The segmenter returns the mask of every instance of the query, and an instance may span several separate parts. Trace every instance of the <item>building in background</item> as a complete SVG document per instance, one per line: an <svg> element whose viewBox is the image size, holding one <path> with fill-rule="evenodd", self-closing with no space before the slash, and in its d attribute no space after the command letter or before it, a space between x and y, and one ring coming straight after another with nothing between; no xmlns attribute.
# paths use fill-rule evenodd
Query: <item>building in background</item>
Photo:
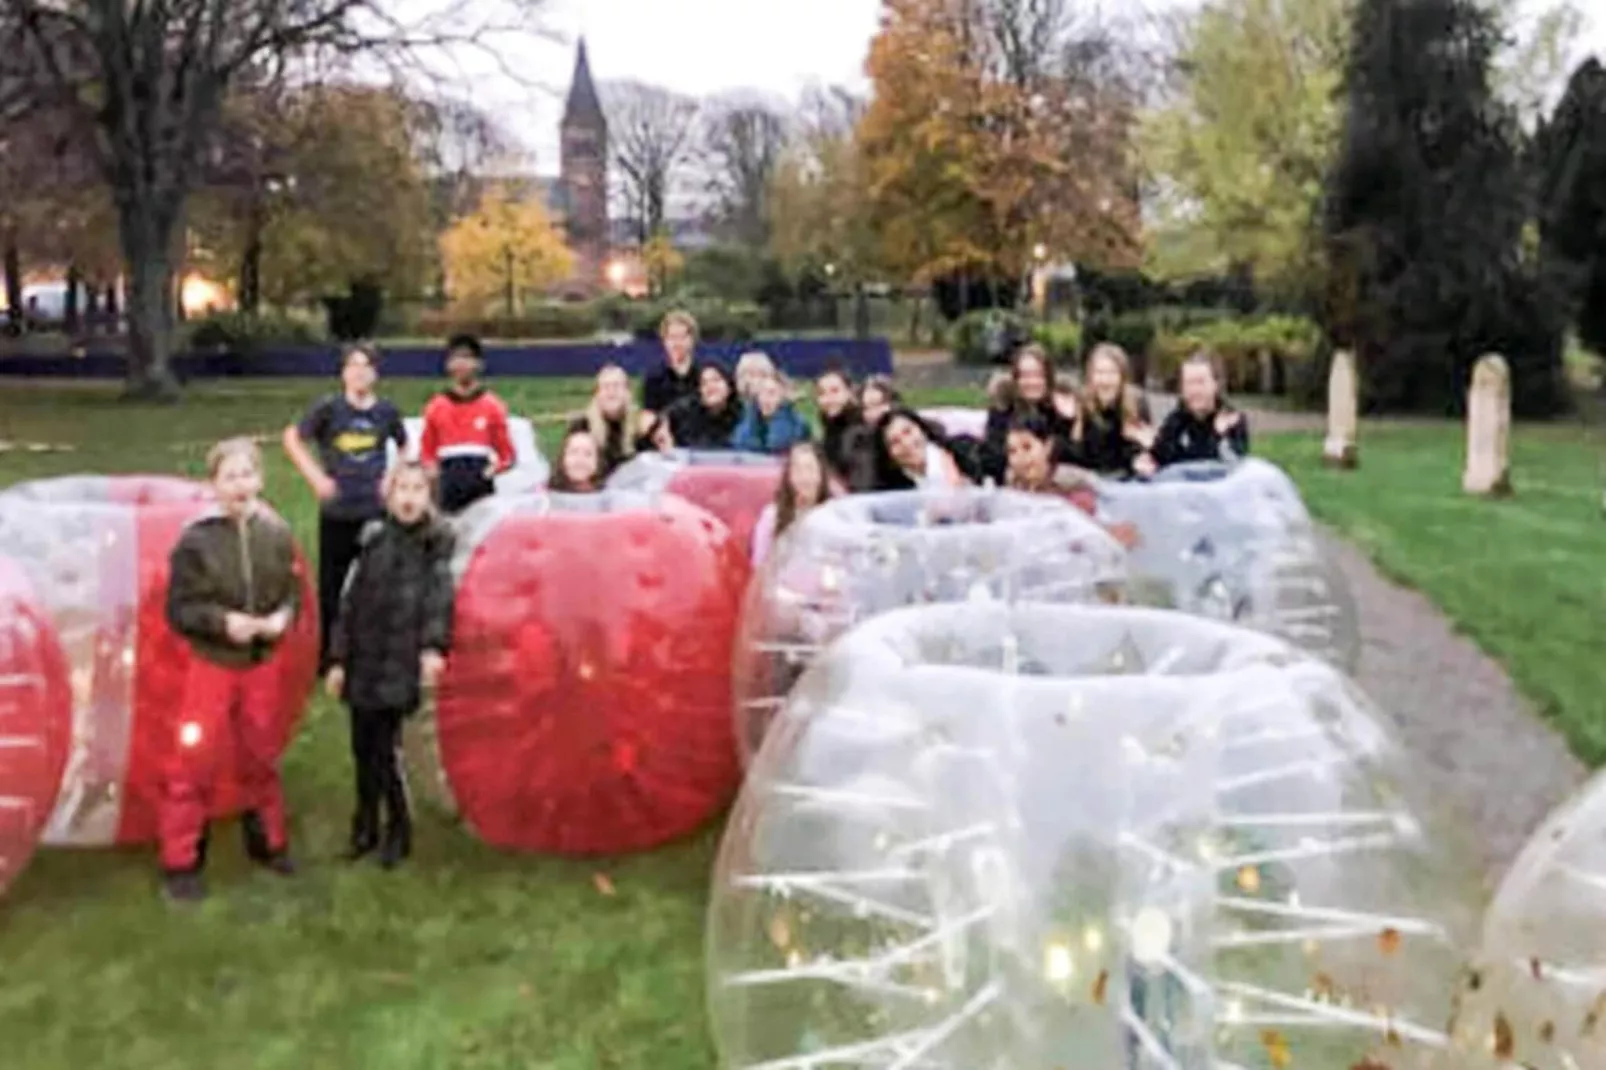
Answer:
<svg viewBox="0 0 1606 1070"><path fill-rule="evenodd" d="M608 176L609 146L607 120L590 69L584 38L578 44L575 66L560 126L560 170L557 182L548 187L547 202L554 217L562 220L565 237L575 259L575 271L569 289L585 297L613 284L608 265L611 248L608 214Z"/></svg>

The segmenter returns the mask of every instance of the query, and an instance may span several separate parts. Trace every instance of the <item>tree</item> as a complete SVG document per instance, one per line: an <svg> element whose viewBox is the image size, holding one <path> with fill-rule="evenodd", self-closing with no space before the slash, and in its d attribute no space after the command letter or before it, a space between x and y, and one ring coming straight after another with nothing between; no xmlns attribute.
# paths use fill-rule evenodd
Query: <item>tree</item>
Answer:
<svg viewBox="0 0 1606 1070"><path fill-rule="evenodd" d="M878 242L869 217L869 190L854 131L865 110L864 102L843 89L825 89L807 94L790 144L783 151L771 176L766 204L770 251L793 276L809 276L830 266L832 275L849 283L871 281L880 271Z"/></svg>
<svg viewBox="0 0 1606 1070"><path fill-rule="evenodd" d="M737 95L711 102L702 109L700 152L703 166L707 168L707 192L713 197L712 217L717 229L730 240L757 249L768 243L769 219L767 200L772 179L787 142L786 120L780 111L765 103Z"/></svg>
<svg viewBox="0 0 1606 1070"><path fill-rule="evenodd" d="M1105 265L1134 261L1139 251L1135 172L1129 157L1134 106L1130 89L1117 75L1117 47L1100 29L1072 26L1062 0L982 0L957 6L942 0L886 0L881 30L873 41L866 67L874 87L871 103L858 128L858 144L883 253L892 268L920 283L951 274L1018 281L1034 263L1034 247L1041 245L1055 258Z"/></svg>
<svg viewBox="0 0 1606 1070"><path fill-rule="evenodd" d="M525 295L542 292L572 275L574 259L537 196L499 182L486 190L475 213L456 220L440 238L440 248L450 291L455 301L485 308L500 300L508 316L516 315Z"/></svg>
<svg viewBox="0 0 1606 1070"><path fill-rule="evenodd" d="M1492 13L1470 0L1360 0L1344 84L1347 108L1340 152L1327 184L1324 227L1329 273L1324 324L1337 344L1355 349L1370 409L1452 413L1460 411L1473 362L1485 351L1501 351L1512 365L1514 405L1520 412L1542 416L1560 407L1560 325L1552 297L1523 254L1522 239L1531 204L1519 155L1516 115L1496 99L1491 72L1501 36Z"/></svg>
<svg viewBox="0 0 1606 1070"><path fill-rule="evenodd" d="M651 295L658 296L666 292L673 277L681 271L685 263L684 259L673 243L666 230L660 229L651 236L642 248L642 256Z"/></svg>
<svg viewBox="0 0 1606 1070"><path fill-rule="evenodd" d="M176 389L170 368L176 273L183 254L186 211L197 181L210 162L225 100L243 73L281 66L302 67L321 57L357 58L404 64L419 48L476 41L495 17L484 4L475 9L487 22L467 27L457 4L412 26L376 0L299 0L275 5L235 0L194 0L188 3L129 3L124 0L0 0L0 85L24 84L34 106L60 107L73 115L78 136L85 137L114 201L129 290L129 388L133 394L172 396Z"/></svg>
<svg viewBox="0 0 1606 1070"><path fill-rule="evenodd" d="M625 216L635 224L637 241L643 246L665 226L670 199L693 148L698 110L695 100L666 89L637 82L626 81L604 85L602 91L609 132L610 148Z"/></svg>
<svg viewBox="0 0 1606 1070"><path fill-rule="evenodd" d="M1602 235L1606 233L1606 67L1591 57L1572 74L1562 99L1536 133L1533 156L1538 182L1540 257L1546 276L1557 282L1568 318L1576 321L1581 341L1595 352L1606 352L1606 250L1602 246Z"/></svg>
<svg viewBox="0 0 1606 1070"><path fill-rule="evenodd" d="M359 279L389 291L417 292L433 259L430 192L420 166L412 102L398 91L351 84L313 84L243 102L230 110L250 115L235 125L242 145L240 169L198 194L191 219L204 264L218 274L238 276L241 307L253 311L260 295L279 305L300 303L344 290Z"/></svg>
<svg viewBox="0 0 1606 1070"><path fill-rule="evenodd" d="M1306 293L1317 282L1314 256L1323 180L1332 161L1342 116L1340 93L1352 0L1218 0L1191 13L1181 25L1181 46L1173 64L1174 99L1147 115L1141 141L1156 203L1166 209L1151 241L1152 265L1161 277L1220 273L1236 265L1251 269L1258 283L1295 294Z"/></svg>

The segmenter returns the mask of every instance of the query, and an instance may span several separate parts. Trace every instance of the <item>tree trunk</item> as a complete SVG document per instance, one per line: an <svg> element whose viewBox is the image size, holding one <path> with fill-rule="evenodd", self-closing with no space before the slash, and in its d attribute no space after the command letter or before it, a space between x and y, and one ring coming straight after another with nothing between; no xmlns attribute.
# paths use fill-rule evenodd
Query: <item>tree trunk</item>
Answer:
<svg viewBox="0 0 1606 1070"><path fill-rule="evenodd" d="M260 309L262 243L258 234L253 233L246 245L240 267L240 298L239 305L242 312L249 315L256 315Z"/></svg>
<svg viewBox="0 0 1606 1070"><path fill-rule="evenodd" d="M5 279L5 291L7 306L12 316L20 318L24 310L23 285L20 250L14 239L7 237L3 252L3 268Z"/></svg>
<svg viewBox="0 0 1606 1070"><path fill-rule="evenodd" d="M140 205L123 205L123 249L129 273L127 291L128 353L126 395L132 398L157 399L177 399L178 385L170 364L173 349L175 276L172 251L174 244L173 226L163 227L151 212L140 212Z"/></svg>
<svg viewBox="0 0 1606 1070"><path fill-rule="evenodd" d="M69 335L76 333L81 325L80 304L81 276L76 266L69 265L66 274L63 312L64 328Z"/></svg>

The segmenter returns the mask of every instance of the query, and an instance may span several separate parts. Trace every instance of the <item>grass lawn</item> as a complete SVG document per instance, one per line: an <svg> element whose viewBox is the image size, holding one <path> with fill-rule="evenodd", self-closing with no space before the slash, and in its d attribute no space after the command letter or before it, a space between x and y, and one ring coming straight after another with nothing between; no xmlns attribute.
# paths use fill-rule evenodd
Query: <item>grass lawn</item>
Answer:
<svg viewBox="0 0 1606 1070"><path fill-rule="evenodd" d="M341 708L319 694L285 763L285 780L305 874L291 884L245 870L233 827L223 829L213 850L212 898L199 912L171 910L157 899L152 852L44 852L0 903L0 1064L7 1070L364 1070L649 1070L704 1070L712 1064L702 1000L702 943L706 884L719 829L649 855L585 863L497 854L427 813L421 817L415 861L396 875L339 861L351 809L347 732ZM174 472L199 476L206 445L227 433L276 433L329 383L257 380L197 387L179 408L120 404L111 386L0 384L0 440L73 445L67 453L0 453L0 483L78 472ZM494 385L518 414L532 415L578 408L590 389L586 380L503 380ZM305 547L312 548L315 517L311 499L278 449L269 449L267 496L292 520ZM394 381L385 392L413 413L433 386L420 381ZM968 395L936 392L920 397L921 404L953 403ZM561 423L542 427L549 455Z"/></svg>
<svg viewBox="0 0 1606 1070"><path fill-rule="evenodd" d="M1422 591L1487 652L1502 662L1521 691L1563 732L1579 756L1594 765L1606 764L1606 679L1601 672L1601 638L1606 621L1606 520L1602 514L1602 434L1573 425L1515 427L1512 439L1513 498L1501 501L1477 500L1460 491L1466 433L1459 427L1397 427L1368 425L1360 435L1361 468L1340 473L1321 467L1319 437L1304 435L1265 437L1257 445L1262 454L1289 470L1313 512L1365 550L1385 573Z"/></svg>

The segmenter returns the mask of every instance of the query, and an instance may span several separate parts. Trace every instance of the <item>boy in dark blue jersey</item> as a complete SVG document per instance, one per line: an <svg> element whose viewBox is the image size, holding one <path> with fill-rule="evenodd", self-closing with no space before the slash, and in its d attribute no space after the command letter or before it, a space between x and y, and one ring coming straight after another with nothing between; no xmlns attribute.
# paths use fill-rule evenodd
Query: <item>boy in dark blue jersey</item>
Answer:
<svg viewBox="0 0 1606 1070"><path fill-rule="evenodd" d="M359 536L365 524L384 515L380 489L387 466L386 441L394 441L400 451L406 444L406 428L396 407L375 393L378 376L376 352L364 346L349 346L342 355L341 391L314 402L300 422L283 430L283 447L320 502L319 553L320 667L326 669L330 635L338 610L341 588L359 549Z"/></svg>

